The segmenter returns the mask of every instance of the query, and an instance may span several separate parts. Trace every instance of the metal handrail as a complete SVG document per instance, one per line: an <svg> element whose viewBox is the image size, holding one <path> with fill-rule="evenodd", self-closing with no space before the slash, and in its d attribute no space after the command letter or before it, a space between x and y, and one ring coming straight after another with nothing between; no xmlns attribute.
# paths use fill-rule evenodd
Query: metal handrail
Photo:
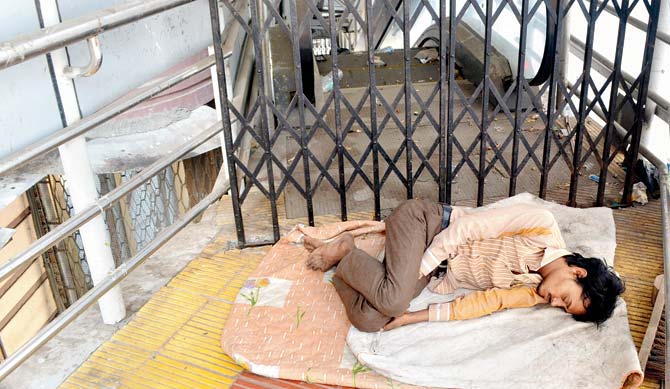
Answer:
<svg viewBox="0 0 670 389"><path fill-rule="evenodd" d="M5 43L0 43L0 70L99 33L192 1L188 0L156 0L147 2L135 1L101 11L22 36ZM216 64L215 56L221 61L231 56L241 28L229 29L223 44L218 34L220 46L217 55L209 56L171 75L159 77L139 87L131 94L108 105L71 125L0 160L0 174L8 171L85 133L131 108ZM0 365L0 381L6 377L38 349L116 285L162 245L225 193L229 185L221 171L213 188L207 196L174 223L162 231L133 257L113 271L53 321L43 328L14 354ZM22 265L39 255L94 218L153 176L221 132L224 123L220 121L195 136L176 150L154 162L131 179L102 197L42 237L25 250L0 267L0 282ZM238 120L228 120L227 125ZM241 8L247 1L240 1Z"/></svg>
<svg viewBox="0 0 670 389"><path fill-rule="evenodd" d="M35 257L41 254L76 230L111 206L118 200L141 185L148 179L178 160L189 152L213 137L221 131L221 123L217 123L199 134L170 154L160 159L120 186L100 198L90 206L78 212L72 217L56 227L6 263L0 269L0 282L17 269Z"/></svg>
<svg viewBox="0 0 670 389"><path fill-rule="evenodd" d="M629 14L627 22L631 25L643 31L647 31L648 27L648 23L636 18ZM669 45L670 45L670 35L662 31L657 31L657 38L661 41ZM605 4L605 11L611 15L616 17L620 17L619 16L614 6L610 4Z"/></svg>
<svg viewBox="0 0 670 389"><path fill-rule="evenodd" d="M667 163L661 160L640 145L640 153L652 163L659 170L659 176L662 225L663 257L664 280L665 306L665 317L670 317L670 288L665 286L670 285L670 210L668 194L670 188L668 185L668 177L669 171ZM670 348L664 347L665 367L665 376L664 383L666 388L670 388L670 370L668 364L670 360ZM668 334L670 330L670 323L665 319L665 334ZM642 365L642 370L646 367Z"/></svg>
<svg viewBox="0 0 670 389"><path fill-rule="evenodd" d="M69 324L107 292L115 286L140 265L152 254L210 205L219 199L227 189L228 185L220 173L211 193L193 207L174 223L162 231L146 246L139 250L137 254L121 265L108 275L73 304L42 329L33 337L0 365L0 380L2 380L43 345ZM216 128L218 133L221 129L222 123L220 122L211 128Z"/></svg>
<svg viewBox="0 0 670 389"><path fill-rule="evenodd" d="M42 155L75 138L84 134L92 129L148 99L175 85L184 80L213 66L215 62L214 56L209 56L166 78L158 78L146 85L139 88L140 92L123 99L114 102L94 113L85 117L69 126L55 132L46 138L38 141L5 157L0 160L0 175L38 156Z"/></svg>
<svg viewBox="0 0 670 389"><path fill-rule="evenodd" d="M113 102L105 107L67 127L57 131L49 136L0 159L0 174L4 173L85 133L133 107L151 98L190 77L213 66L216 62L213 54L170 76L156 78L138 87L139 92L121 100ZM38 43L27 40L47 37L54 39L60 37L67 40L68 44L87 38L87 35L75 34L79 31L90 31L89 20L99 20L99 28L96 33L122 25L186 3L194 0L155 0L145 2L130 2L119 6L113 7L79 18L64 22L0 44L0 70L10 66L3 66L3 60L7 61L21 48L32 47L34 51L25 52L22 61L43 53L39 47L48 47L48 51L65 45ZM236 40L241 30L237 22L230 27L222 46L224 59L231 57L235 49ZM247 4L247 0L241 0L239 6L241 10Z"/></svg>
<svg viewBox="0 0 670 389"><path fill-rule="evenodd" d="M11 67L35 57L77 42L111 29L122 26L146 17L189 3L195 0L134 0L60 23L34 32L21 35L14 39L0 44L0 69Z"/></svg>

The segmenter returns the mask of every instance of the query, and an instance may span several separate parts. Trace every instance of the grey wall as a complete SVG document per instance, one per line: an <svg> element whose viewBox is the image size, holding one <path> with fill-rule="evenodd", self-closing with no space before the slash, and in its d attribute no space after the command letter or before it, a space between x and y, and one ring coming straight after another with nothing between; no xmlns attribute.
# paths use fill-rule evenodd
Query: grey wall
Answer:
<svg viewBox="0 0 670 389"><path fill-rule="evenodd" d="M83 115L87 115L161 73L177 63L207 48L211 41L211 30L208 4L206 0L200 0L104 33L100 37L103 56L102 68L92 77L76 79L75 83ZM124 3L120 0L59 0L61 15L63 20L85 15L100 9ZM68 47L72 64L81 65L88 63L88 50L85 41Z"/></svg>
<svg viewBox="0 0 670 389"><path fill-rule="evenodd" d="M6 155L27 145L33 140L40 138L57 129L62 127L47 65L46 56L42 56L4 70L0 70L0 140L0 157ZM20 34L27 33L39 29L39 25L34 3L30 1L0 0L0 42L4 42Z"/></svg>

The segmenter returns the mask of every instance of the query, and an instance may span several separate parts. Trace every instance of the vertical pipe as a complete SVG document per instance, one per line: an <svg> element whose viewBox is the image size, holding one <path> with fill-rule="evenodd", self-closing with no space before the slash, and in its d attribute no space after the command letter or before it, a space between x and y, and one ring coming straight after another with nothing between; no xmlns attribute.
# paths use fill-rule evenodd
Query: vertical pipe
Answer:
<svg viewBox="0 0 670 389"><path fill-rule="evenodd" d="M334 0L328 0L329 23L331 43L331 58L332 64L331 73L333 77L333 93L335 117L336 142L338 161L339 185L339 191L341 214L341 220L346 222L347 218L346 191L346 186L344 170L344 155L343 138L341 122L340 101L340 94L338 58L337 52L339 47L337 25L334 10L335 3Z"/></svg>
<svg viewBox="0 0 670 389"><path fill-rule="evenodd" d="M216 63L216 91L215 95L218 99L217 107L220 107L219 111L223 125L223 131L225 158L227 162L228 175L229 179L237 237L238 241L238 246L242 247L246 244L243 221L239 199L239 193L237 173L235 165L235 158L233 150L233 138L230 117L227 80L225 72L221 33L221 25L219 15L218 0L209 0L210 19L214 51Z"/></svg>
<svg viewBox="0 0 670 389"><path fill-rule="evenodd" d="M482 206L484 198L484 189L486 173L486 148L488 123L490 77L490 59L492 27L492 16L493 0L486 0L485 25L485 37L484 72L482 106L480 136L480 148L478 180L477 206Z"/></svg>
<svg viewBox="0 0 670 389"><path fill-rule="evenodd" d="M76 214L94 204L98 197L95 181L95 176L90 164L85 138L81 136L67 143L60 146L59 151L74 209ZM93 282L95 284L104 279L107 274L115 269L115 264L111 248L109 234L101 214L81 227L80 231L85 252L87 256ZM51 51L49 65L53 82L54 90L61 114L64 127L81 119L78 100L73 81L63 75L63 69L70 65L66 48ZM112 289L99 300L99 305L103 321L107 324L114 324L121 320L125 317L126 312L120 288L118 286ZM34 0L42 28L60 23L60 17L56 0Z"/></svg>
<svg viewBox="0 0 670 389"><path fill-rule="evenodd" d="M544 138L542 168L539 195L542 199L546 197L548 178L550 168L549 165L553 129L557 113L556 110L556 103L558 100L558 93L557 83L561 76L561 67L556 65L560 62L561 66L564 63L561 58L562 55L568 55L561 48L562 40L565 36L564 31L567 27L564 17L568 11L567 8L564 13L562 0L555 0L556 21L556 26L554 40L554 61L552 61L552 68L549 82L550 82L547 107L547 126L545 130Z"/></svg>
<svg viewBox="0 0 670 389"><path fill-rule="evenodd" d="M610 157L611 135L614 130L613 126L615 118L615 114L620 80L622 75L621 70L624 46L625 31L629 14L628 6L628 0L622 0L621 7L621 15L619 15L619 22L616 47L615 58L613 69L613 78L611 86L609 104L603 144L602 161L600 172L596 202L596 206L602 206L603 203Z"/></svg>
<svg viewBox="0 0 670 389"><path fill-rule="evenodd" d="M60 287L63 286L63 291L66 291L62 277L58 281L56 278L56 273L60 274L57 257L54 261L57 250L55 246L41 255L49 286L51 290L58 313L63 312L66 308L66 304L60 292ZM30 212L37 237L43 236L49 232L49 226L47 214L37 184L26 192Z"/></svg>
<svg viewBox="0 0 670 389"><path fill-rule="evenodd" d="M584 56L582 72L582 83L580 93L579 107L573 155L573 168L571 174L568 204L570 206L576 206L576 201L578 185L579 173L581 166L581 153L583 138L583 134L585 130L585 122L587 114L586 109L588 96L588 92L590 88L590 74L592 61L593 47L595 32L595 26L598 15L596 12L598 3L597 1L590 1L586 45ZM567 46L570 42L564 42Z"/></svg>
<svg viewBox="0 0 670 389"><path fill-rule="evenodd" d="M557 28L556 33L559 42L557 47L560 53L560 56L556 58L559 60L558 73L561 82L566 86L568 82L568 72L570 51L571 23L572 17L569 12L572 3L566 3L566 9L564 13L561 17L562 21L562 28L559 32ZM560 89L555 91L556 94L555 99L556 104L559 104L560 100ZM561 112L558 113L560 116Z"/></svg>
<svg viewBox="0 0 670 389"><path fill-rule="evenodd" d="M365 0L366 12L366 31L367 39L368 63L370 86L370 111L371 115L370 122L373 159L374 211L374 219L379 221L381 217L380 194L379 166L378 159L378 145L377 120L376 85L374 55L374 27L372 18L373 12L373 0Z"/></svg>
<svg viewBox="0 0 670 389"><path fill-rule="evenodd" d="M250 5L252 32L252 38L254 42L254 53L258 79L259 99L261 110L261 128L268 180L268 189L271 211L274 241L278 241L280 236L279 231L276 196L272 163L272 156L268 106L271 102L266 94L266 68L265 64L267 57L261 53L262 43L260 34L263 32L261 28L263 21L259 19L259 15L262 11L262 0L251 0Z"/></svg>
<svg viewBox="0 0 670 389"><path fill-rule="evenodd" d="M305 29L298 34L297 39L294 39L293 44L299 46L299 59L302 77L300 81L303 86L302 98L305 98L313 104L316 103L315 95L314 70L314 62L312 48L312 40L311 23L306 23L309 27ZM298 9L296 4L297 12L301 13L301 21L302 19L302 11L306 11L311 20L311 12L308 6L303 3Z"/></svg>
<svg viewBox="0 0 670 389"><path fill-rule="evenodd" d="M303 88L303 76L313 79L313 67L305 69L305 72L311 72L311 74L304 74L302 68L304 57L307 53L302 48L304 36L299 30L301 25L298 21L298 16L297 1L313 1L311 0L288 0L289 14L292 37L292 42L291 46L293 55L295 84L296 88L300 128L300 145L304 172L306 201L309 225L314 227L314 216L312 192L309 168L309 154L308 145L309 141L305 121L305 96ZM304 5L299 9L307 14L300 14L300 19L307 18L311 19L311 12L308 6ZM311 82L312 89L310 95L314 97L314 83ZM311 64L311 50L308 58ZM307 23L307 28L311 29L310 23ZM310 83L307 83L308 88ZM309 43L311 45L311 39Z"/></svg>
<svg viewBox="0 0 670 389"><path fill-rule="evenodd" d="M509 190L509 197L515 195L516 191L516 183L518 171L519 136L522 136L521 131L522 122L521 119L523 113L521 109L521 98L525 90L524 85L525 55L527 28L527 16L528 0L522 0L520 34L516 81L515 116L515 120L512 147L512 153L511 170Z"/></svg>
<svg viewBox="0 0 670 389"><path fill-rule="evenodd" d="M264 64L262 67L262 71L264 82L262 93L265 97L270 96L270 102L273 102L272 95L273 95L272 74L271 66L267 61L271 56L270 54L269 39L264 39L265 32L261 33L261 29L268 17L268 12L263 0L248 0L256 2L258 29L253 29L251 30L257 34L252 34L252 38L259 34L260 44L260 48L261 57L256 57L254 52L254 59L259 58L264 58ZM267 127L268 132L277 129L277 120L274 115L272 108L268 104L264 98L265 103L263 104L266 114ZM286 5L284 5L282 12L286 13ZM284 1L282 4L286 4Z"/></svg>
<svg viewBox="0 0 670 389"><path fill-rule="evenodd" d="M630 203L631 199L631 193L633 182L633 167L638 156L645 111L650 76L657 30L660 7L660 0L652 0L643 60L641 70L641 78L638 93L634 124L633 126L629 154L627 159L630 163L625 179L622 198L622 203Z"/></svg>
<svg viewBox="0 0 670 389"><path fill-rule="evenodd" d="M209 69L210 77L212 77L212 93L214 96L214 105L216 108L216 120L222 120L221 105L221 98L218 90L219 86L219 81L216 72L216 66ZM226 149L226 142L224 134L225 130L224 129L219 137L221 142L221 155L223 155L223 166L221 169L228 180L230 181L230 177L228 175L228 161ZM219 32L222 33L225 26L220 22L221 18L221 9L217 3L217 11L219 14ZM224 70L226 77L230 77L230 64L226 62L224 58ZM228 96L234 96L233 91L233 83L227 83L227 90ZM234 124L234 128L232 130L234 140L237 136L237 132L238 124ZM214 54L214 46L212 46L207 48L207 54L211 55ZM210 16L213 11L210 7ZM211 15L210 17L210 23L211 21Z"/></svg>
<svg viewBox="0 0 670 389"><path fill-rule="evenodd" d="M68 259L64 252L65 248L63 242L59 242L55 247L55 252L60 273L68 302L68 306L74 303L78 297L74 280ZM49 184L40 181L37 186L43 209L48 223L57 221L58 217L53 206L53 201L50 195Z"/></svg>
<svg viewBox="0 0 670 389"><path fill-rule="evenodd" d="M457 19L455 22L456 14L456 0L449 0L449 43L448 48L449 52L448 71L447 121L448 127L446 153L446 174L445 203L451 203L452 199L452 192L453 170L452 166L453 152L453 146L455 129L454 116L454 91L453 91L455 80L455 50ZM441 39L444 34L442 32Z"/></svg>
<svg viewBox="0 0 670 389"><path fill-rule="evenodd" d="M567 1L565 11L562 10L561 0L555 0L557 3L557 23L555 35L555 45L556 50L554 63L551 65L555 69L552 73L552 83L550 86L548 111L554 115L548 120L547 130L545 136L542 170L540 182L540 197L545 199L550 169L549 165L551 144L553 138L552 134L556 117L562 115L562 112L556 112L559 105L561 105L562 94L561 89L556 87L558 80L567 88L568 82L568 73L570 50L569 52L571 31L571 17L569 11L573 2Z"/></svg>
<svg viewBox="0 0 670 389"><path fill-rule="evenodd" d="M439 201L442 203L447 203L447 169L445 157L446 149L446 134L448 125L447 120L448 120L447 113L448 106L447 97L447 53L447 27L446 0L439 0L439 11L440 19L439 32L440 36L439 43L440 67L440 94L439 107L440 105L439 116L440 129L439 142Z"/></svg>
<svg viewBox="0 0 670 389"><path fill-rule="evenodd" d="M221 121L223 116L220 94L218 90L219 84L216 66L210 68L210 74L212 81L213 94L216 110L217 120ZM223 161L222 171L225 176L224 178L230 180L228 164L229 164L227 148L225 138L225 130L221 132L220 137L222 156L224 156ZM228 96L234 96L233 87L233 83L225 83L227 88L226 92ZM224 60L224 73L227 78L230 77L230 70L229 63ZM236 122L231 129L233 139L237 137L237 129L239 125ZM211 55L214 53L214 46L208 48L208 54ZM221 24L219 27L220 32L224 30ZM217 6L217 12L220 12L218 5ZM214 10L210 9L210 16L213 11ZM218 19L220 24L220 16L216 19Z"/></svg>
<svg viewBox="0 0 670 389"><path fill-rule="evenodd" d="M410 41L410 33L411 27L410 23L409 0L402 0L403 10L403 29L404 75L404 92L405 114L405 130L406 164L406 179L407 199L413 198L413 185L414 181L412 163L413 140L411 96L412 92L412 88L410 68L411 64Z"/></svg>

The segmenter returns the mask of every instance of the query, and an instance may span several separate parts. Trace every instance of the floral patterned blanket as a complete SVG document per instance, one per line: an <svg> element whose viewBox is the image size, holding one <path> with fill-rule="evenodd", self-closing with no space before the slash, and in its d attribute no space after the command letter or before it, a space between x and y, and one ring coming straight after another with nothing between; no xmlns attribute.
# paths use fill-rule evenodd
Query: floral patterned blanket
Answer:
<svg viewBox="0 0 670 389"><path fill-rule="evenodd" d="M325 273L308 270L305 264L308 254L302 245L302 233L296 229L276 243L242 287L223 330L222 341L223 350L242 366L254 373L270 377L300 380L311 383L318 383L366 388L383 388L398 389L409 386L390 380L376 373L359 363L346 344L346 336L351 326L338 296L331 282L334 270ZM309 235L323 239L332 238L347 230L355 236L357 246L377 258L383 252L384 240L384 223L371 221L350 221L318 227L302 227Z"/></svg>

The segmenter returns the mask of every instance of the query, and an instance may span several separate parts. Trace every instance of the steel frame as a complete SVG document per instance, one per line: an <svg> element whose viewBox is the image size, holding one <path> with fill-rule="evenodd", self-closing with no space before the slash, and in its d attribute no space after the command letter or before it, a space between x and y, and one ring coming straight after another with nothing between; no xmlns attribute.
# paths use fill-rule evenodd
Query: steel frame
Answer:
<svg viewBox="0 0 670 389"><path fill-rule="evenodd" d="M344 9L336 20L333 1L328 2L328 15L324 15L309 1L301 9L295 0L288 0L289 15L281 15L280 1L260 0L251 5L252 22L250 26L237 18L258 49L272 24L280 26L292 48L296 90L286 112L279 112L261 85L270 81L260 78L259 100L246 117L231 108L231 114L256 141L264 156L252 167L235 157L240 145L233 142L228 154L231 176L238 175L230 184L236 188L241 180L251 183L232 198L240 248L248 244L243 224L242 206L252 188L257 189L270 201L274 242L279 239L277 201L289 184L304 198L309 224L314 224L314 195L322 184L339 194L341 220L348 220L347 197L354 180L361 179L374 195L374 219L381 219L381 192L391 176L398 179L406 189L407 198L415 197L414 185L421 174L428 174L438 187L440 201L451 202L455 176L463 170L472 172L477 180L477 205L484 204L487 176L499 165L509 176L509 196L516 194L518 174L530 165L537 169L540 180L537 195L546 197L550 173L560 159L570 169L570 184L567 204L576 205L580 174L589 158L597 160L601 178L596 196L598 206L604 203L607 171L618 153L625 153L627 162L637 160L644 107L648 92L648 72L653 54L660 0L607 0L603 1L573 0L522 0L519 5L513 0L487 0L482 8L475 0L467 0L459 10L455 1L440 0L437 12L428 0L421 0L412 14L408 1L397 6L389 0L365 0L365 12L361 15L352 0L338 0ZM366 35L369 85L358 102L350 102L343 92L339 80L334 76L332 93L327 94L322 107L315 107L302 81L303 53L300 41L313 21L330 33L333 75L338 71L339 26L348 18ZM522 65L518 67L515 83L506 90L499 90L490 80L491 29L505 7L509 7L518 19L521 37L518 62L525 63L527 26L542 6L546 11L549 35L543 60L547 80L538 85L535 93ZM412 81L410 30L424 9L440 27L440 77L425 102ZM455 31L467 10L477 12L484 27L484 77L470 96L466 95L455 80ZM375 46L381 38L376 29L388 30L394 22L403 30L403 61L401 86L393 100L387 100L378 88L375 64ZM587 22L586 48L583 57L582 74L574 84L559 77L558 67L564 20L568 12L581 13ZM614 7L619 18L615 66L603 85L597 85L591 76L595 30L600 16L607 7ZM621 67L628 17L634 6L646 7L649 17L642 69L632 85L623 77ZM623 144L630 142L631 147L612 150L614 119L622 107L612 90L623 92L636 109L636 125L624 135ZM308 145L320 128L335 143L329 157L318 159ZM343 145L353 125L358 125L367 138L365 148L358 158ZM489 131L498 112L515 128L503 143L497 145ZM292 161L283 162L274 151L282 135L296 142L300 150ZM532 142L520 128L532 112L537 112L545 133ZM413 139L420 122L435 130L435 143L427 150L422 150ZM397 127L404 140L393 154L380 143L380 136L391 127ZM478 134L472 142L463 145L455 136L456 128L466 120L475 122ZM577 119L577 125L563 138L554 131L558 117L566 112ZM586 117L603 111L608 123L594 137L586 130ZM514 110L506 104L511 95L518 107L523 93L531 100L531 109ZM629 203L633 170L628 169L621 204ZM257 49L256 73L263 75L269 60ZM435 101L439 102L440 112L435 118L428 108ZM300 119L299 126L291 126L289 116L296 113ZM325 113L332 109L335 125L326 123ZM220 0L224 6L234 13L234 1ZM362 109L369 107L369 124L364 121ZM371 158L372 172L367 174L363 167ZM338 176L332 176L329 170L336 162ZM381 16L387 17L388 23L376 25ZM440 158L437 165L430 160L436 152ZM314 116L313 123L305 123L306 114ZM545 108L541 101L545 94L549 97ZM503 155L511 146L511 158ZM298 8L307 15L297 15ZM353 170L348 175L346 165ZM607 105L603 98L609 94ZM403 107L404 114L396 114ZM268 15L263 21L259 15Z"/></svg>

